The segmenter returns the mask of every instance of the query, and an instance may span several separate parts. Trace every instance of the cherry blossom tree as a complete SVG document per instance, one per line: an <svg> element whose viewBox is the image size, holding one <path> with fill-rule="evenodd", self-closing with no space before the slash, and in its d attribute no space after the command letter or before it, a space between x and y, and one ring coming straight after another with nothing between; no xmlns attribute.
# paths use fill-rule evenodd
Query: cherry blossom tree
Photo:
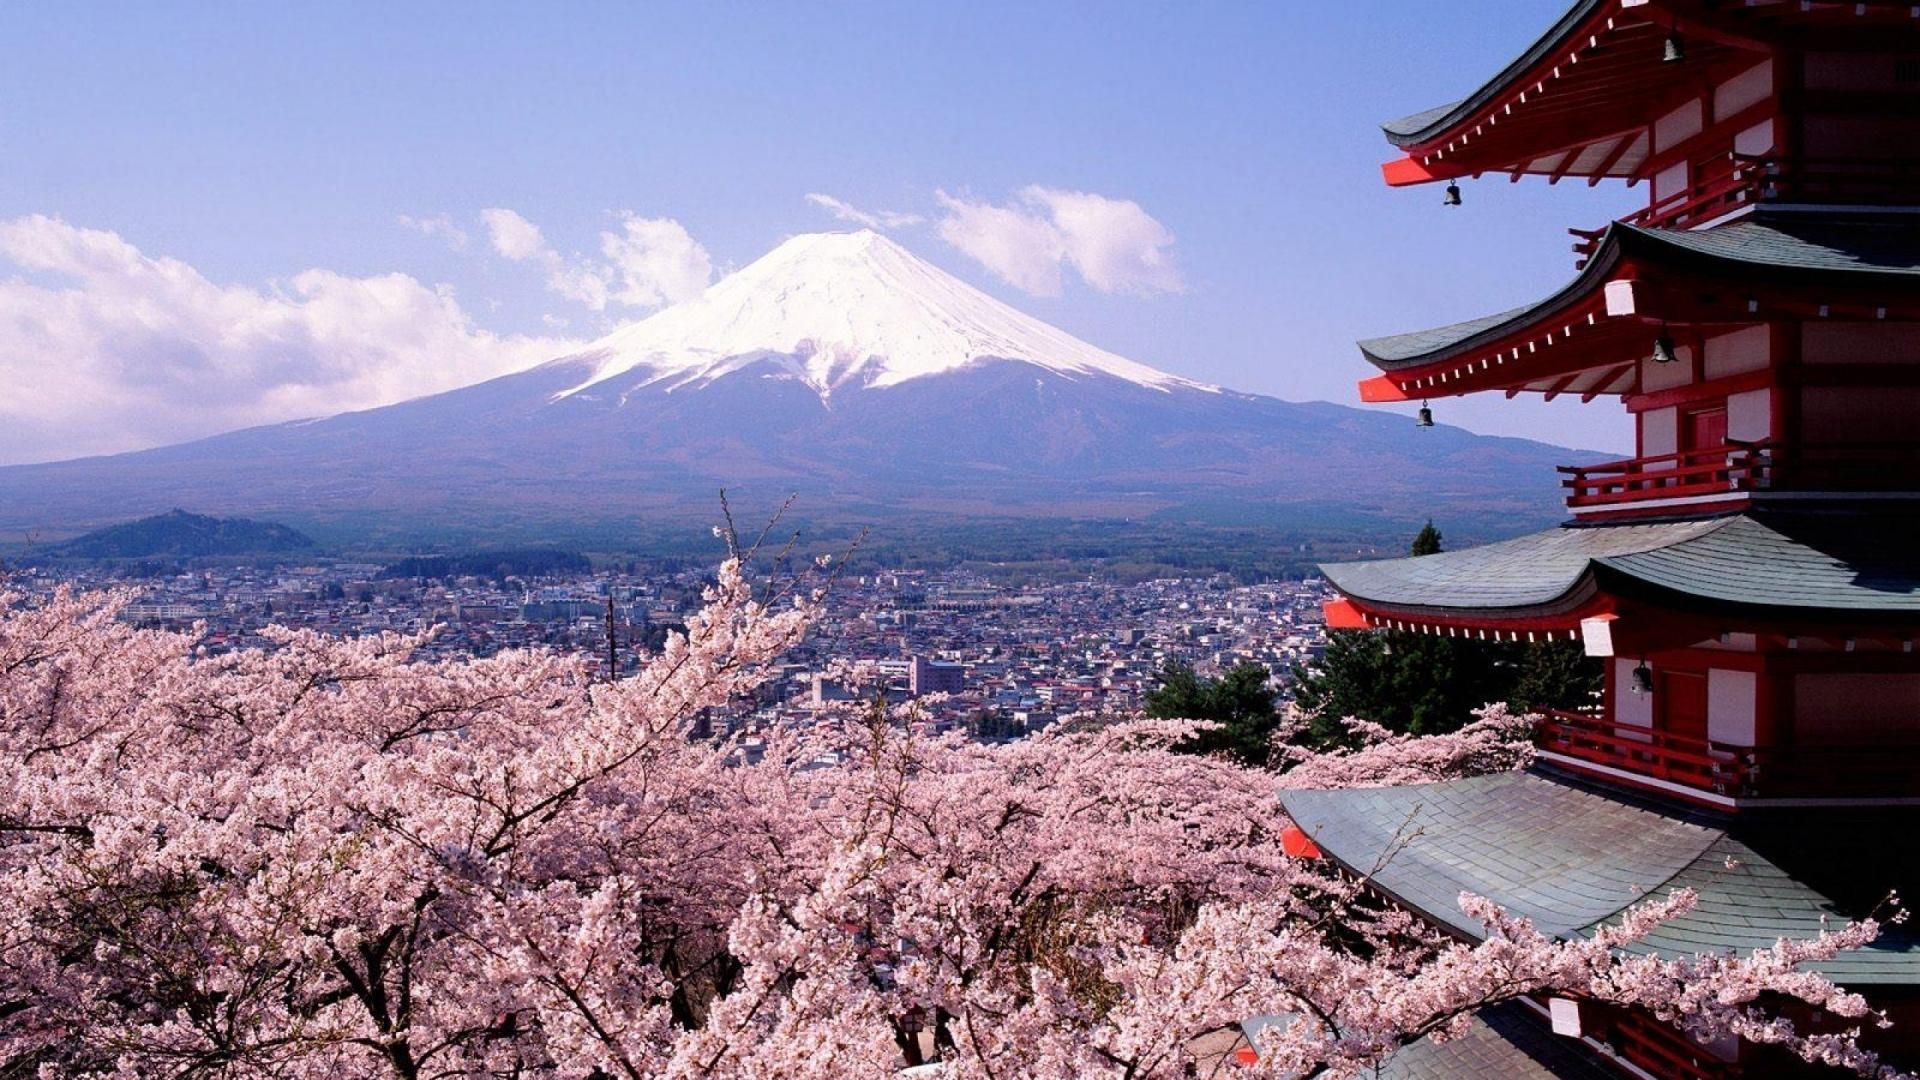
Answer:
<svg viewBox="0 0 1920 1080"><path fill-rule="evenodd" d="M746 695L818 612L819 595L802 586L769 593L733 558L721 567L703 610L628 679L597 682L587 661L527 651L477 660L416 660L422 638L274 631L270 648L207 655L192 635L136 629L116 619L126 595L0 592L0 906L0 1075L879 1077L922 1062L949 1077L1184 1076L1196 1039L1258 1013L1293 1016L1253 1069L1272 1076L1349 1075L1417 1037L1455 1033L1475 1008L1527 994L1567 994L1639 1008L1705 1039L1735 1034L1868 1075L1899 1076L1859 1046L1852 1027L1877 1019L1863 1000L1802 969L1879 933L1869 921L1744 957L1630 958L1620 949L1694 903L1686 892L1652 899L1589 940L1554 942L1480 898L1461 898L1487 939L1462 945L1366 898L1355 883L1282 853L1277 783L1385 783L1515 765L1525 759L1516 719L1495 710L1455 735L1423 740L1385 736L1352 753L1292 761L1285 776L1175 750L1200 729L1188 721L1123 719L992 746L921 734L900 711L855 707L802 729L770 731L756 761L732 743L691 738L700 714ZM1825 1021L1804 1031L1767 1006L1800 1002Z"/></svg>

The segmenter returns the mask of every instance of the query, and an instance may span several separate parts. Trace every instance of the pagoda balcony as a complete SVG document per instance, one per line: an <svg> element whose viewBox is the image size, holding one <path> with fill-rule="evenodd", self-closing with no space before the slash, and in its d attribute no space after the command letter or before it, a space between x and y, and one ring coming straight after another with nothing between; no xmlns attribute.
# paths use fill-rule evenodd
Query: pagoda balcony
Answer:
<svg viewBox="0 0 1920 1080"><path fill-rule="evenodd" d="M1811 204L1857 206L1920 206L1920 162L1871 159L1751 156L1734 153L1724 159L1724 168L1715 175L1651 203L1647 207L1619 219L1621 223L1638 227L1686 229L1706 224L1745 207L1763 204ZM1606 230L1571 228L1578 267L1583 268L1597 250Z"/></svg>
<svg viewBox="0 0 1920 1080"><path fill-rule="evenodd" d="M1768 440L1625 459L1586 466L1560 466L1567 505L1578 517L1645 508L1650 502L1666 508L1701 503L1714 510L1773 492L1852 494L1920 491L1920 449L1912 444L1844 444L1786 445Z"/></svg>
<svg viewBox="0 0 1920 1080"><path fill-rule="evenodd" d="M1544 712L1535 733L1536 746L1548 759L1577 768L1584 763L1728 799L1902 799L1920 796L1920 742L1742 746L1665 732L1638 725L1612 722L1598 715L1551 710Z"/></svg>

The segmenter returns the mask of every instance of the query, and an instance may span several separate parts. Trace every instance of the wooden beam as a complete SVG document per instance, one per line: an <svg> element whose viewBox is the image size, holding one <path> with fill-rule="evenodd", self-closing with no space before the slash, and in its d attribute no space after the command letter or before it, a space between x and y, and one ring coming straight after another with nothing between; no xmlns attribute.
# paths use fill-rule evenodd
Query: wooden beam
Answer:
<svg viewBox="0 0 1920 1080"><path fill-rule="evenodd" d="M1587 182L1589 187L1595 186L1603 179L1607 178L1611 170L1638 140L1641 132L1651 131L1649 127L1623 134L1619 137L1614 146L1596 166L1588 177ZM1651 136L1649 135L1649 146L1651 146Z"/></svg>
<svg viewBox="0 0 1920 1080"><path fill-rule="evenodd" d="M1701 399L1722 397L1751 390L1770 387L1778 383L1777 373L1770 368L1766 368L1670 389L1627 395L1625 403L1629 412L1636 413L1657 409Z"/></svg>
<svg viewBox="0 0 1920 1080"><path fill-rule="evenodd" d="M1622 374L1632 374L1637 364L1624 364L1603 372L1601 378L1582 394L1581 401L1587 403L1604 394L1612 392L1611 388L1619 379Z"/></svg>
<svg viewBox="0 0 1920 1080"><path fill-rule="evenodd" d="M1555 381L1545 393L1544 401L1552 401L1571 387L1581 376L1584 372L1576 372Z"/></svg>

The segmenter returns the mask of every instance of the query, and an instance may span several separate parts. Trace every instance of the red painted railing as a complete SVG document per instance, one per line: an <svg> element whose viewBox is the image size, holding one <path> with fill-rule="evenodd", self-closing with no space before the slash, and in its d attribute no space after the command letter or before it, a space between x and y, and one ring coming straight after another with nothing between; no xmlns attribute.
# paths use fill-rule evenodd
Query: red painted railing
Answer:
<svg viewBox="0 0 1920 1080"><path fill-rule="evenodd" d="M1721 494L1778 491L1851 493L1920 491L1920 444L1788 444L1760 441L1619 460L1590 466L1560 466L1569 509L1595 512L1653 499L1696 499Z"/></svg>
<svg viewBox="0 0 1920 1080"><path fill-rule="evenodd" d="M1729 1063L1719 1061L1690 1042L1670 1025L1660 1023L1640 1013L1623 1011L1613 1025L1609 1040L1626 1060L1656 1075L1683 1080L1715 1080L1738 1075L1738 1069Z"/></svg>
<svg viewBox="0 0 1920 1080"><path fill-rule="evenodd" d="M1568 489L1567 504L1572 509L1601 508L1650 499L1694 498L1771 486L1774 479L1773 446L1766 444L1740 444L1627 459L1586 466L1561 466L1562 486Z"/></svg>
<svg viewBox="0 0 1920 1080"><path fill-rule="evenodd" d="M1542 750L1719 795L1747 798L1833 797L1909 797L1920 795L1920 742L1787 745L1747 747L1683 736L1579 713L1547 711L1535 733L1536 745Z"/></svg>
<svg viewBox="0 0 1920 1080"><path fill-rule="evenodd" d="M1704 791L1731 796L1753 796L1751 748L1735 747L1632 725L1615 723L1596 716L1560 711L1547 711L1536 732L1536 745L1543 750Z"/></svg>

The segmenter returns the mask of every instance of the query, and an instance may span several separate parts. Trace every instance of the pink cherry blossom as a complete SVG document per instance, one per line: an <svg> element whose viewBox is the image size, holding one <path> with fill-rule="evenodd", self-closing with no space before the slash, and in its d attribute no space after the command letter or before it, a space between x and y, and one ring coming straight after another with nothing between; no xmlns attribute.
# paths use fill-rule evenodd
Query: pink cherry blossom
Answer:
<svg viewBox="0 0 1920 1080"><path fill-rule="evenodd" d="M1354 883L1282 854L1278 785L1400 783L1525 763L1519 720L1494 710L1454 737L1379 739L1355 753L1295 759L1284 776L1174 751L1194 724L1119 718L995 747L918 734L910 713L851 709L804 729L770 731L759 763L689 735L701 713L749 693L816 614L811 592L759 593L737 559L727 561L697 615L630 679L596 683L586 662L533 652L462 661L415 660L419 638L275 632L270 649L202 656L190 635L135 629L116 620L122 594L0 595L0 1072L10 1075L434 1076L871 1077L931 1060L942 1077L1181 1077L1198 1038L1260 1013L1295 1017L1261 1047L1263 1076L1350 1075L1421 1035L1452 1033L1474 1009L1525 994L1563 994L1638 1008L1703 1039L1735 1034L1866 1075L1896 1077L1845 1026L1877 1022L1867 1003L1803 968L1877 935L1871 921L1748 955L1653 959L1621 950L1694 902L1686 892L1651 899L1590 940L1555 942L1481 898L1461 898L1487 939L1462 945L1366 898ZM1768 1007L1797 1001L1839 1024L1805 1032Z"/></svg>

